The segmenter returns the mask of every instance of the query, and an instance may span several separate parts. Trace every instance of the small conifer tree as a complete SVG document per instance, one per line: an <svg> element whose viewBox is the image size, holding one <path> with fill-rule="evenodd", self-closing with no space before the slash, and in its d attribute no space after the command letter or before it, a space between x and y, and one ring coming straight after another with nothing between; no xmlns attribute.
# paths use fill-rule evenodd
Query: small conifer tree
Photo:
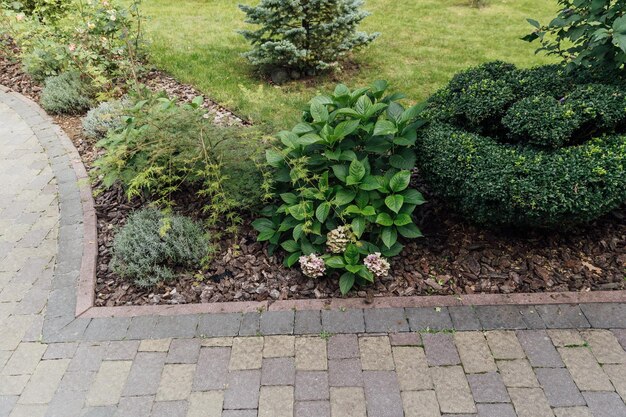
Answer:
<svg viewBox="0 0 626 417"><path fill-rule="evenodd" d="M359 23L371 13L361 10L363 0L261 0L258 6L239 5L247 16L246 22L261 26L256 30L244 30L239 32L254 46L252 50L244 54L252 64L267 72L278 69L291 71L313 73L340 66L338 61L354 49L371 43L379 34L375 33L369 34L357 30Z"/></svg>

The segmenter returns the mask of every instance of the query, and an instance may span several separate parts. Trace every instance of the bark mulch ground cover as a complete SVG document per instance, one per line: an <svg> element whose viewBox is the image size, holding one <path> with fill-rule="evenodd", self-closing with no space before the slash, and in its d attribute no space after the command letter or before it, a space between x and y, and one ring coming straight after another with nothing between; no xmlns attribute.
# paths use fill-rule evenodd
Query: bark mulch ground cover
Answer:
<svg viewBox="0 0 626 417"><path fill-rule="evenodd" d="M347 296L368 299L380 296L403 296L443 294L585 291L626 289L626 207L621 208L586 226L567 231L547 232L520 230L492 231L470 225L447 210L445 206L432 197L416 172L413 184L424 193L429 202L417 210L418 224L426 237L408 242L402 254L393 259L390 275L369 286L355 289ZM128 201L120 187L102 191L95 181L94 185L98 227L99 250L96 291L96 306L104 306L293 299L341 297L336 277L313 279L306 278L296 269L283 268L281 256L269 256L265 246L256 242L255 235L249 224L253 216L248 215L240 234L223 240L209 270L181 277L175 282L148 290L136 287L114 274L109 268L113 238L131 211L148 204L138 199ZM0 55L0 83L38 101L41 88L22 72L18 64ZM95 144L83 136L79 116L55 116L56 121L74 142L88 170L97 156ZM150 72L144 81L151 89L162 90L183 100L189 100L200 94L192 87L182 84L157 70ZM221 124L246 124L244 120L207 99L205 105ZM197 217L202 203L187 195L180 197L178 207L184 207L183 213Z"/></svg>

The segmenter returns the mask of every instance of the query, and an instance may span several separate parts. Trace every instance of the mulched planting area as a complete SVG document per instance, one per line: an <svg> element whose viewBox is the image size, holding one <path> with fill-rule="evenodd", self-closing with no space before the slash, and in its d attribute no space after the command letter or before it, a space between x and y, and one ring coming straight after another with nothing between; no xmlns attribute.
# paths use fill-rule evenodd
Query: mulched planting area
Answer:
<svg viewBox="0 0 626 417"><path fill-rule="evenodd" d="M393 259L391 274L372 285L354 289L347 296L369 299L380 296L404 296L442 294L583 291L626 289L626 208L622 208L589 225L572 230L556 232L518 231L492 231L470 225L447 210L445 206L432 197L416 172L413 184L424 193L429 202L416 211L418 224L426 237L407 242L401 255ZM109 268L113 238L131 211L148 204L138 199L129 202L120 187L102 191L96 182L94 186L98 234L98 255L96 294L96 306L105 306L292 299L341 297L336 276L315 280L303 276L297 268L289 269L282 266L281 255L269 257L266 246L256 242L255 233L248 223L254 219L249 215L238 237L226 238L220 242L221 250L215 257L208 272L180 277L177 281L150 289L137 288L114 274ZM19 65L0 55L0 83L37 100L41 89L21 71ZM97 155L94 143L83 136L79 116L54 116L74 143L89 171ZM183 100L190 100L199 93L191 87L178 83L172 78L158 71L151 71L144 82L153 89L162 89ZM246 124L244 120L207 99L205 105L221 124ZM201 203L188 194L178 199L183 214L199 217Z"/></svg>

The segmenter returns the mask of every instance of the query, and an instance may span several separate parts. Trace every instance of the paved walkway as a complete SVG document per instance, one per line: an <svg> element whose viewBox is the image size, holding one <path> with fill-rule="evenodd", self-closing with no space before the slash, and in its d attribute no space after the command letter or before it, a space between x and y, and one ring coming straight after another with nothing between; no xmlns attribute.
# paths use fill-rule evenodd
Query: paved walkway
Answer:
<svg viewBox="0 0 626 417"><path fill-rule="evenodd" d="M148 416L299 417L402 417L468 416L483 417L626 417L626 329L595 329L594 323L603 322L597 311L573 306L481 310L472 325L472 308L454 310L422 309L406 320L403 309L354 314L347 312L341 324L359 323L363 331L292 335L260 336L264 328L280 333L282 316L274 316L265 328L259 315L242 316L232 315L214 316L218 322L168 318L169 326L149 335L129 337L133 323L137 331L162 319L147 316L125 321L124 333L117 333L111 321L89 332L96 321L59 321L61 304L50 300L74 294L60 285L57 275L68 266L57 259L58 245L76 245L75 240L59 238L59 229L73 226L58 219L76 217L62 200L63 215L59 213L58 190L71 181L52 167L70 163L60 150L41 143L52 143L59 138L39 116L15 108L29 106L0 90L0 417ZM291 325L283 332L295 333L308 317L318 324L329 314L291 315ZM374 333L376 323L396 323L398 333ZM443 324L434 330L419 325L423 316ZM209 334L232 334L236 337L198 337L203 322ZM255 324L249 337L239 336L250 330L250 316ZM481 330L508 326L519 330ZM44 320L58 326L44 329ZM580 327L575 329L549 327Z"/></svg>

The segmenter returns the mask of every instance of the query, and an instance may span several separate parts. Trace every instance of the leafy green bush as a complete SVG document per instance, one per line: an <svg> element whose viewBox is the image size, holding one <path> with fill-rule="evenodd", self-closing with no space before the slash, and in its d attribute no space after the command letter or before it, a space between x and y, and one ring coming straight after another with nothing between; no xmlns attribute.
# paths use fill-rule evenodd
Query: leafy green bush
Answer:
<svg viewBox="0 0 626 417"><path fill-rule="evenodd" d="M22 0L18 1L14 0L0 0L0 7L5 9L10 10L30 16L32 16L40 21L54 22L65 16L70 8L71 4L71 1L63 0Z"/></svg>
<svg viewBox="0 0 626 417"><path fill-rule="evenodd" d="M88 109L92 103L90 96L90 87L82 81L78 73L74 72L65 72L59 75L47 78L41 94L41 105L48 112L56 114L75 114L80 113Z"/></svg>
<svg viewBox="0 0 626 417"><path fill-rule="evenodd" d="M188 218L176 215L166 215L155 209L143 209L133 213L128 219L126 224L115 236L113 246L113 254L111 265L113 271L122 277L133 281L135 285L142 287L149 287L172 280L181 272L188 272L199 269L203 261L211 251L209 240L201 226Z"/></svg>
<svg viewBox="0 0 626 417"><path fill-rule="evenodd" d="M611 1L607 0L557 0L560 7L557 17L546 25L542 25L534 19L527 19L536 29L524 39L530 42L540 40L542 47L536 51L544 51L551 55L560 56L567 65L568 71L578 67L606 70L624 73L626 61L626 14L624 14L626 3L622 0Z"/></svg>
<svg viewBox="0 0 626 417"><path fill-rule="evenodd" d="M554 148L559 148L569 141L574 133L580 126L580 119L570 106L552 97L543 95L539 95L524 98L512 105L502 119L503 125L510 130L513 136L532 144Z"/></svg>
<svg viewBox="0 0 626 417"><path fill-rule="evenodd" d="M90 109L82 120L83 131L88 138L97 139L103 138L109 131L118 131L122 129L125 124L124 110L129 104L121 100L111 100L100 103L97 107Z"/></svg>
<svg viewBox="0 0 626 417"><path fill-rule="evenodd" d="M338 61L351 51L371 43L378 35L357 31L358 24L370 14L361 10L362 0L318 0L314 2L303 0L278 1L274 0L262 0L257 6L239 5L247 16L246 22L261 26L255 30L244 30L240 32L253 46L252 50L244 54L252 64L265 71L277 68L299 71L325 70L338 66Z"/></svg>
<svg viewBox="0 0 626 417"><path fill-rule="evenodd" d="M273 176L276 192L280 197L280 205L267 207L262 211L266 217L255 220L252 225L259 231L258 241L269 241L271 251L279 246L287 252L285 264L290 267L299 261L303 272L311 278L324 275L327 267L342 272L339 283L342 292L346 293L357 282L372 282L375 276L385 275L390 265L383 257L392 257L400 253L403 247L398 237L414 238L422 236L411 216L416 206L424 203L421 193L409 187L415 155L411 149L416 139L416 130L423 122L418 119L420 106L405 109L396 101L404 96L397 94L386 95L387 83L379 80L370 87L351 91L344 85L338 85L331 96L323 95L311 99L301 122L290 131L283 131L278 134L280 143L266 152L267 163L275 169Z"/></svg>
<svg viewBox="0 0 626 417"><path fill-rule="evenodd" d="M494 66L490 64L463 72L430 100L426 113L433 123L418 135L418 165L432 192L440 196L466 217L478 223L502 226L537 227L557 227L589 221L616 208L626 200L626 104L621 80L615 77L601 85L582 82L595 78L582 71L567 74L561 66L549 66L528 70L519 70L511 66L499 73L487 71ZM474 99L473 89L459 87L459 80L468 79L467 83L481 83L480 76L509 86L515 97L511 103L491 112L478 123L472 116L474 111L463 106L467 101L465 94ZM499 89L493 93L499 103L502 95Z"/></svg>
<svg viewBox="0 0 626 417"><path fill-rule="evenodd" d="M40 44L27 53L23 53L21 57L24 71L32 77L35 81L42 82L47 78L59 74L67 69L67 55L66 48L53 41L42 39Z"/></svg>
<svg viewBox="0 0 626 417"><path fill-rule="evenodd" d="M216 126L200 105L203 100L199 97L189 104L178 104L163 95L147 94L127 110L128 116L127 125L120 131L110 131L97 145L106 151L95 163L104 185L108 187L118 181L124 186L129 197L142 195L165 207L172 207L175 203L175 194L190 189L198 194L206 203L204 207L211 225L226 223L229 231L235 232L241 219L238 213L250 207L251 202L248 198L240 199L241 193L230 193L224 184L231 181L237 184L248 182L247 187L261 189L261 180L253 186L254 149L259 147L253 138L258 135L258 131L251 128ZM248 173L249 177L244 179L237 177L237 173L229 173L222 160L227 160L229 169Z"/></svg>

